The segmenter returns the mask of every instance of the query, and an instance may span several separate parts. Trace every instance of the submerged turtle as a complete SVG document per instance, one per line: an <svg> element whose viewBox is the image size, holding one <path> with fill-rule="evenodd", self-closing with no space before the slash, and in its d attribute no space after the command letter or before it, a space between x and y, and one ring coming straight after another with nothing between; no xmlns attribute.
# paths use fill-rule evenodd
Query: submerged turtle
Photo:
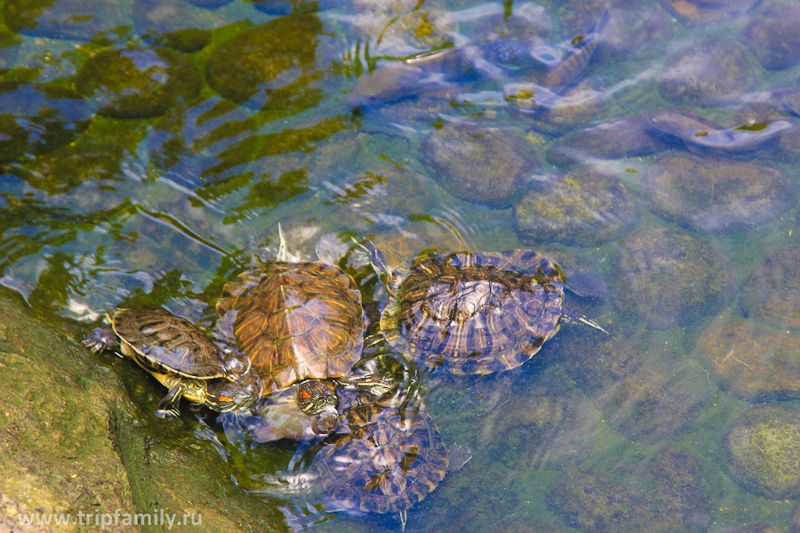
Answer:
<svg viewBox="0 0 800 533"><path fill-rule="evenodd" d="M260 391L257 382L249 377L246 361L233 350L218 345L189 321L162 309L117 309L109 318L111 329L97 329L83 342L95 352L107 349L118 351L133 359L170 390L159 404L155 414L160 416L179 415L178 405L181 397L203 404L217 411L228 411L241 409L253 405Z"/></svg>
<svg viewBox="0 0 800 533"><path fill-rule="evenodd" d="M487 374L516 368L532 357L558 330L561 322L579 322L605 332L600 326L580 314L562 307L565 275L559 267L540 254L525 250L482 254L463 252L442 256L420 255L408 273L393 280L389 271L391 299L382 312L380 325L385 338L407 357L420 360L435 368L441 366L456 374Z"/></svg>
<svg viewBox="0 0 800 533"><path fill-rule="evenodd" d="M314 458L314 465L326 494L322 499L328 511L399 513L401 523L405 524L407 510L423 499L439 485L448 470L447 450L438 429L420 401L400 402L397 395L386 402L356 402L344 411L351 432L332 436Z"/></svg>

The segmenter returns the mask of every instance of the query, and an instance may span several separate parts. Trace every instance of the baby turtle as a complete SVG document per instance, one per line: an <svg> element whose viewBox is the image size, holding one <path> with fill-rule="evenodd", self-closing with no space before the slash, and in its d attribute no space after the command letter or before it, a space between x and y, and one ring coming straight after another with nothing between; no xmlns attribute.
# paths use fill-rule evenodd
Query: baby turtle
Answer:
<svg viewBox="0 0 800 533"><path fill-rule="evenodd" d="M599 325L576 312L562 308L565 275L559 267L540 254L525 249L498 253L455 253L445 256L423 254L417 258L408 273L393 280L389 271L391 299L382 312L380 324L385 338L407 357L422 361L434 368L444 366L452 373L466 375L500 372L518 367L538 352L542 345L558 331L561 322L579 322L605 332Z"/></svg>
<svg viewBox="0 0 800 533"><path fill-rule="evenodd" d="M131 358L170 390L161 401L156 411L157 416L179 415L179 398L184 397L218 411L238 410L253 405L260 391L256 381L247 378L246 360L233 351L218 345L189 321L162 309L118 309L109 318L111 329L96 329L84 342L92 351L113 350Z"/></svg>

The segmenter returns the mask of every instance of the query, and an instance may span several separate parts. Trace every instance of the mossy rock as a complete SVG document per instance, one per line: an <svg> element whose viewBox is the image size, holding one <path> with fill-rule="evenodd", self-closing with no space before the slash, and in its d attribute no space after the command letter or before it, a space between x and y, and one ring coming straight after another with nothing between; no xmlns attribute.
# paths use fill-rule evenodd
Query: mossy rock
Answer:
<svg viewBox="0 0 800 533"><path fill-rule="evenodd" d="M614 275L610 277L618 309L626 316L637 319L643 319L650 327L661 330L694 325L700 318L717 314L729 291L729 276L726 264L711 245L689 233L666 227L650 227L633 234L624 241L615 262Z"/></svg>
<svg viewBox="0 0 800 533"><path fill-rule="evenodd" d="M196 66L172 50L164 48L154 49L130 47L121 50L104 49L91 57L80 67L75 87L99 106L98 113L114 118L147 118L164 114L173 105L191 100L199 94L202 84L202 78Z"/></svg>
<svg viewBox="0 0 800 533"><path fill-rule="evenodd" d="M774 328L754 320L749 320L726 313L713 321L697 341L693 354L711 374L720 386L737 397L760 402L782 400L794 400L800 398L800 338L785 331Z"/></svg>
<svg viewBox="0 0 800 533"><path fill-rule="evenodd" d="M724 450L724 464L731 478L748 491L764 497L779 500L800 498L800 412L789 406L769 406L751 409L739 418L733 425L723 440Z"/></svg>
<svg viewBox="0 0 800 533"><path fill-rule="evenodd" d="M469 123L449 122L431 132L422 145L422 158L433 170L437 179L444 189L458 198L499 208L510 206L512 199L531 187L532 183L526 183L527 178L536 173L540 164L533 147L519 131L482 127Z"/></svg>
<svg viewBox="0 0 800 533"><path fill-rule="evenodd" d="M639 212L627 187L614 177L605 175L587 168L575 168L561 178L541 189L529 191L515 206L515 226L522 242L530 245L553 241L580 246L594 246L619 237L631 229L639 221Z"/></svg>
<svg viewBox="0 0 800 533"><path fill-rule="evenodd" d="M42 320L32 314L18 294L0 287L0 386L4 392L0 398L0 530L8 523L18 527L21 513L72 515L76 523L53 527L53 531L86 531L86 520L113 520L104 531L166 531L157 517L172 515L181 520L186 516L202 517L202 531L287 531L276 510L246 495L231 482L220 458L210 443L193 438L185 442L186 431L180 421L163 421L135 407L119 367L105 362L62 331L61 327ZM151 526L136 527L129 523L136 514L150 516ZM187 525L173 524L172 531L198 531L190 519ZM77 523L80 516L84 523L83 529Z"/></svg>
<svg viewBox="0 0 800 533"><path fill-rule="evenodd" d="M205 73L209 85L221 95L237 103L244 103L259 92L262 86L279 78L287 71L297 69L307 75L313 74L314 70L317 47L323 28L321 20L314 15L299 15L276 18L244 31L221 45L209 58L206 64ZM273 94L286 84L295 84L299 82L293 74L291 82L284 83L277 81L278 87L272 86L268 92Z"/></svg>

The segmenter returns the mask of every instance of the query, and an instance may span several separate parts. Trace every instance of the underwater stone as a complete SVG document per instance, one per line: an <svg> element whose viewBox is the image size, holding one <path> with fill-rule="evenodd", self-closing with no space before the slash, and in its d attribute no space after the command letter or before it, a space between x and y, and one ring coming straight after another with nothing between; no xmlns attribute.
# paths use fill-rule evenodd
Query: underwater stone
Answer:
<svg viewBox="0 0 800 533"><path fill-rule="evenodd" d="M89 58L79 69L76 87L99 106L98 113L115 118L147 118L163 114L173 105L190 100L199 94L202 83L200 73L194 65L172 50L163 48L152 49L131 47L119 50L106 49Z"/></svg>
<svg viewBox="0 0 800 533"><path fill-rule="evenodd" d="M98 34L108 31L128 23L130 9L120 0L8 0L2 4L4 20L8 27L20 34L57 39L70 39L89 41Z"/></svg>
<svg viewBox="0 0 800 533"><path fill-rule="evenodd" d="M796 30L800 24L800 6L793 0L777 0L763 4L753 15L750 22L744 31L742 42L746 42L748 46L763 67L767 69L782 69L791 67L800 63L800 33Z"/></svg>
<svg viewBox="0 0 800 533"><path fill-rule="evenodd" d="M656 159L648 168L642 182L645 191L657 209L667 217L695 230L706 233L725 231L743 226L762 224L778 217L793 204L796 192L790 180L781 170L764 163L752 163L708 156L701 157L689 154L677 155L670 153Z"/></svg>
<svg viewBox="0 0 800 533"><path fill-rule="evenodd" d="M662 76L659 88L660 94L666 99L680 103L693 104L746 91L752 86L757 74L757 66L754 59L744 47L736 42L722 41L714 41L707 44L689 47L678 52L673 56L673 63Z"/></svg>
<svg viewBox="0 0 800 533"><path fill-rule="evenodd" d="M0 163L5 163L48 152L70 142L87 127L92 116L92 111L86 101L78 94L70 90L52 87L42 84L26 84L8 81L0 83Z"/></svg>
<svg viewBox="0 0 800 533"><path fill-rule="evenodd" d="M482 127L467 123L449 122L440 128L432 131L421 145L422 157L433 170L435 177L446 191L458 198L499 208L510 206L512 199L534 185L533 177L539 169L540 165L536 154L521 132Z"/></svg>
<svg viewBox="0 0 800 533"><path fill-rule="evenodd" d="M762 402L782 400L794 400L800 398L800 338L772 327L726 313L713 321L698 340L693 351L693 356L702 363L721 387L737 397L753 401Z"/></svg>
<svg viewBox="0 0 800 533"><path fill-rule="evenodd" d="M643 319L650 327L661 330L690 325L703 317L716 314L727 296L729 283L727 268L718 254L708 243L686 232L664 227L651 227L640 231L626 239L621 246L614 266L614 275L610 276L618 310L625 315L634 319Z"/></svg>
<svg viewBox="0 0 800 533"><path fill-rule="evenodd" d="M741 308L745 316L765 322L776 328L789 329L800 333L800 247L787 247L775 252L757 266L743 283L740 299Z"/></svg>
<svg viewBox="0 0 800 533"><path fill-rule="evenodd" d="M221 95L238 103L245 103L267 84L271 85L269 91L275 91L289 83L297 83L297 77L313 73L319 37L323 30L322 22L314 15L300 15L276 18L244 31L221 45L209 58L206 64L205 73L209 85ZM294 82L283 79L289 72Z"/></svg>
<svg viewBox="0 0 800 533"><path fill-rule="evenodd" d="M748 491L767 498L779 500L788 499L797 499L800 495L800 413L790 407L782 406L755 407L741 416L733 425L723 440L724 450L723 463L731 478Z"/></svg>
<svg viewBox="0 0 800 533"><path fill-rule="evenodd" d="M520 239L527 244L555 241L580 246L593 246L618 237L632 228L639 220L638 210L627 188L615 178L584 168L575 168L558 180L539 189L529 191L515 206L515 224Z"/></svg>

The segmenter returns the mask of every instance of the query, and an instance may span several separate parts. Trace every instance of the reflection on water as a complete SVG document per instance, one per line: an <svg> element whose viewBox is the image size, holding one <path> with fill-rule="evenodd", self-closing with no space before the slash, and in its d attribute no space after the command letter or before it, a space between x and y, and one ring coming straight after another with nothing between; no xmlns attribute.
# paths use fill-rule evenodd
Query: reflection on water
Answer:
<svg viewBox="0 0 800 533"><path fill-rule="evenodd" d="M800 8L793 0L573 0L562 2L183 0L5 0L0 8L0 281L20 292L33 308L80 334L96 324L103 312L121 305L165 307L210 329L221 288L257 258L275 258L279 222L296 256L336 258L356 239L367 237L382 251L387 265L400 273L419 252L534 250L554 260L566 273L565 302L609 330L608 337L566 327L521 368L485 376L455 376L424 372L415 380L420 409L431 417L409 421L410 427L437 427L446 449L470 449L473 457L458 470L432 459L420 475L444 477L434 490L408 510L407 529L447 531L641 531L721 531L766 524L787 529L800 494L800 470L791 441L798 428L795 403L800 393L795 227L800 131L797 79L800 75ZM234 424L201 421L200 439L214 442L239 487L273 502L294 497L268 489L296 458L319 452L320 442L261 442ZM351 518L355 497L331 501L337 490L324 483L298 500L324 531L398 529L398 519L373 513ZM385 293L373 270L349 262L374 329ZM403 432L399 466L413 472L420 434ZM364 483L392 489L400 482L388 475ZM315 467L318 478L332 479L335 468ZM750 400L773 404L751 412ZM361 427L378 409L348 426Z"/></svg>

